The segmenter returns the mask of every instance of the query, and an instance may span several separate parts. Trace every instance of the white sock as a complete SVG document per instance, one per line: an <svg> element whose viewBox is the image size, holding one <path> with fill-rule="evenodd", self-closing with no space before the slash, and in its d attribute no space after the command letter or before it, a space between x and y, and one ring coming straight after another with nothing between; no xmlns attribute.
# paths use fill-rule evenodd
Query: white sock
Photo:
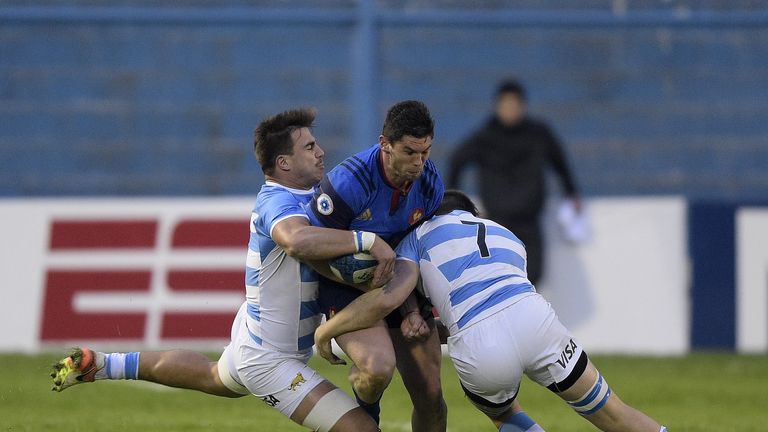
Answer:
<svg viewBox="0 0 768 432"><path fill-rule="evenodd" d="M128 353L106 353L105 367L95 374L97 379L110 379L114 380L127 379L137 379L138 375L139 357L140 352L132 352Z"/></svg>

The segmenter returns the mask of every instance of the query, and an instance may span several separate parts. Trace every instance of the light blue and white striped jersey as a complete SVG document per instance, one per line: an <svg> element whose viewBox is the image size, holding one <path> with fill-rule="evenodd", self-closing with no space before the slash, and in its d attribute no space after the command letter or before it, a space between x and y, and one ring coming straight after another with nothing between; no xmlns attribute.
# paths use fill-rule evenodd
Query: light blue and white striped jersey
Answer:
<svg viewBox="0 0 768 432"><path fill-rule="evenodd" d="M448 328L452 335L464 328L493 314L516 302L525 294L535 292L534 287L527 278L525 249L522 243L511 231L492 221L476 217L468 212L456 210L448 214L433 217L408 235L397 248L398 259L408 259L419 264L424 292L439 312L441 320Z"/></svg>
<svg viewBox="0 0 768 432"><path fill-rule="evenodd" d="M253 341L262 346L283 352L304 352L311 349L314 343L314 331L320 325L321 317L318 301L318 276L311 267L289 256L272 240L272 231L276 224L290 217L298 216L307 218L306 212L302 206L311 200L314 190L301 190L289 188L268 180L258 194L250 225L250 237L246 268L247 327Z"/></svg>

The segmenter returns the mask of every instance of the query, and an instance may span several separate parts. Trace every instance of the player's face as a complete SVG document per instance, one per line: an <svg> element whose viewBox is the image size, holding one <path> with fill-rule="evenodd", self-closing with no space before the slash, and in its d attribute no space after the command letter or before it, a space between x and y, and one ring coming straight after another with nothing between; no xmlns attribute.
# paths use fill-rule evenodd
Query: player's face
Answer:
<svg viewBox="0 0 768 432"><path fill-rule="evenodd" d="M322 178L324 174L324 152L316 142L314 137L308 128L302 128L294 131L291 136L294 142L293 154L287 157L292 174L297 182L306 188L314 187Z"/></svg>
<svg viewBox="0 0 768 432"><path fill-rule="evenodd" d="M399 183L398 186L414 181L420 176L429 157L432 145L432 138L428 136L423 138L416 138L409 135L405 135L398 141L394 143L390 143L386 139L382 139L382 151L388 156L385 160L386 166L390 179Z"/></svg>
<svg viewBox="0 0 768 432"><path fill-rule="evenodd" d="M513 93L504 93L499 96L496 102L496 118L503 124L509 126L513 126L519 123L525 115L526 111L526 104L519 96Z"/></svg>

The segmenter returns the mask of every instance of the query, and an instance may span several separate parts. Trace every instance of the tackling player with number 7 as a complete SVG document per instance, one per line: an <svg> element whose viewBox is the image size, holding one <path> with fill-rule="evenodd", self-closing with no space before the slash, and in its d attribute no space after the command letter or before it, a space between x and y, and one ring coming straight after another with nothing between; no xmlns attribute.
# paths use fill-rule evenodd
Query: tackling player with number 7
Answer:
<svg viewBox="0 0 768 432"><path fill-rule="evenodd" d="M531 432L544 430L524 414L516 399L523 373L539 384L548 388L568 403L570 407L603 431L628 432L665 432L666 428L644 414L621 401L588 358L582 347L558 319L550 304L537 293L527 277L525 247L514 234L495 222L477 217L477 208L467 196L457 191L447 191L437 215L414 230L398 245L395 276L385 287L372 290L358 298L316 330L315 340L318 353L332 363L338 361L330 350L330 339L370 326L395 309L416 287L420 277L425 295L433 302L449 332L448 349L465 393L476 407L490 418L501 432Z"/></svg>

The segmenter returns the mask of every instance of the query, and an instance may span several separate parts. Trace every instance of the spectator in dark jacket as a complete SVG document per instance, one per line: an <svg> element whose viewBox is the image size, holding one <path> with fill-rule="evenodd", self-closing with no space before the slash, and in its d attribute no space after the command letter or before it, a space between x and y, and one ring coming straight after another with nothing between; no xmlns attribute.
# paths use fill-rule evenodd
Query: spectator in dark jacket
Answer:
<svg viewBox="0 0 768 432"><path fill-rule="evenodd" d="M567 196L571 199L578 212L581 208L578 192L559 141L546 124L528 117L525 90L517 81L502 82L496 93L495 114L456 149L451 158L449 181L451 187L458 188L462 171L467 165L474 164L479 168L480 195L488 217L502 224L513 232L525 243L528 254L528 278L535 284L542 277L543 255L543 245L540 219L546 196L545 183L545 170L548 166L554 169Z"/></svg>

